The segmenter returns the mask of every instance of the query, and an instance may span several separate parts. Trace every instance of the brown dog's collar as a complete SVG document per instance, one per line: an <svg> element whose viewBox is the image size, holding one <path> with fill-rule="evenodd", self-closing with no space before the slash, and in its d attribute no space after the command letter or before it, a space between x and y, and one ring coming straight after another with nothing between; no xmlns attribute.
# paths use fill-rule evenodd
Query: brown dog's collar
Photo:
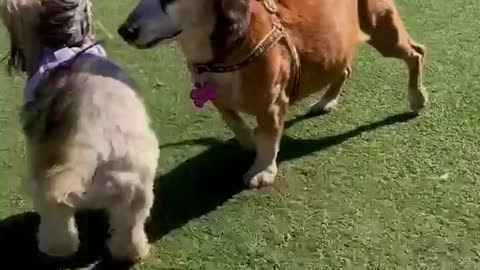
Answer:
<svg viewBox="0 0 480 270"><path fill-rule="evenodd" d="M223 73L236 71L251 63L257 58L269 52L281 39L285 39L292 58L292 65L293 75L291 83L292 83L292 89L290 95L291 100L295 100L300 85L301 65L300 58L295 46L286 32L280 20L277 15L277 8L275 0L256 0L262 3L265 8L271 15L273 25L272 29L243 60L236 64L232 65L214 64L216 63L198 64L193 66L193 72L199 75L205 73Z"/></svg>
<svg viewBox="0 0 480 270"><path fill-rule="evenodd" d="M212 63L210 64L202 64L194 65L193 70L196 74L200 74L208 72L215 73L220 73L231 72L236 71L253 62L256 58L265 54L273 48L284 36L283 30L278 27L274 26L267 36L255 46L255 48L241 61L237 64L231 65L225 65Z"/></svg>

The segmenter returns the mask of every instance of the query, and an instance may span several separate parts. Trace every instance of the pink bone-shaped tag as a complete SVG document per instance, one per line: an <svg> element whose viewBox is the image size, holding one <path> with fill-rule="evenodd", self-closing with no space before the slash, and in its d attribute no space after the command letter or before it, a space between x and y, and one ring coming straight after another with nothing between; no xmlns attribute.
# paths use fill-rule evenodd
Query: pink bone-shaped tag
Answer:
<svg viewBox="0 0 480 270"><path fill-rule="evenodd" d="M200 83L196 83L194 88L192 90L190 96L193 101L196 108L201 108L209 101L214 101L216 97L216 92L212 84L207 81L202 86Z"/></svg>

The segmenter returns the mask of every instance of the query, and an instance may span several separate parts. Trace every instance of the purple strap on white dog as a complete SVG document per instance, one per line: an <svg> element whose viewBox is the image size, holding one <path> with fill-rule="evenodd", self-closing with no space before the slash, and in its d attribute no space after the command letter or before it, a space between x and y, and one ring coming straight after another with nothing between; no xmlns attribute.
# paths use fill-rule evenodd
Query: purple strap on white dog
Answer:
<svg viewBox="0 0 480 270"><path fill-rule="evenodd" d="M45 49L42 55L42 57L36 72L27 82L24 89L24 104L28 103L35 100L35 91L39 83L47 71L54 69L63 64L66 64L76 56L79 54L91 55L103 58L107 56L106 52L102 46L97 44L86 49L77 47L67 47L57 50Z"/></svg>

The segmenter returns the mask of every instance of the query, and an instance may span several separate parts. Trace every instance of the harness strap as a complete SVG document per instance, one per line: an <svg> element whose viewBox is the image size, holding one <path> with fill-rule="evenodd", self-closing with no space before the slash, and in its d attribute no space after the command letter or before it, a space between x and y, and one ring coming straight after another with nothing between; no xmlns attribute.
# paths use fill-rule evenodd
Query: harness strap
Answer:
<svg viewBox="0 0 480 270"><path fill-rule="evenodd" d="M254 61L258 57L265 54L275 46L283 37L283 33L281 29L277 27L273 27L272 29L256 46L244 59L237 64L233 65L211 64L200 64L194 66L194 71L196 74L200 74L208 72L215 73L221 73L232 72L240 69Z"/></svg>
<svg viewBox="0 0 480 270"><path fill-rule="evenodd" d="M298 92L300 87L301 79L301 60L297 50L290 37L285 33L285 40L286 42L292 58L291 69L292 74L291 87L290 99L293 103L298 97Z"/></svg>
<svg viewBox="0 0 480 270"><path fill-rule="evenodd" d="M268 12L272 14L276 14L277 12L277 6L275 0L258 0L256 1L261 1Z"/></svg>
<svg viewBox="0 0 480 270"><path fill-rule="evenodd" d="M301 73L301 64L300 57L293 42L286 31L277 14L277 6L275 0L255 0L261 2L265 8L270 14L273 27L272 29L255 47L244 59L237 64L233 65L211 64L200 64L193 66L193 72L199 75L207 72L214 73L223 73L236 71L253 62L256 58L269 52L281 39L285 39L287 47L292 58L291 69L293 74L292 74L290 99L294 101L297 97L300 85Z"/></svg>
<svg viewBox="0 0 480 270"><path fill-rule="evenodd" d="M106 57L106 53L100 43L96 42L84 48L74 47L66 47L55 50L46 48L44 50L42 58L38 65L36 73L27 80L24 89L24 103L26 104L36 100L36 92L38 87L44 79L48 77L48 73L63 67L67 67L83 55L87 54L94 55L105 58Z"/></svg>

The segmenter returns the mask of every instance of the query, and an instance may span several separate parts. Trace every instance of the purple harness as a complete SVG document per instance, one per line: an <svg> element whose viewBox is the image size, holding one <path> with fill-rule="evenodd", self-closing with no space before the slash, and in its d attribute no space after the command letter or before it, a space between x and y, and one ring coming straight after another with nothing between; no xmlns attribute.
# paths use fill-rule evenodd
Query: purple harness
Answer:
<svg viewBox="0 0 480 270"><path fill-rule="evenodd" d="M60 66L69 64L71 60L77 56L84 55L88 55L102 58L106 58L107 56L106 52L102 46L98 44L96 44L86 48L72 47L67 47L56 50L48 49L44 49L41 60L35 74L28 80L25 86L24 91L24 105L35 100L35 92L40 81L44 79L46 72L54 69Z"/></svg>

